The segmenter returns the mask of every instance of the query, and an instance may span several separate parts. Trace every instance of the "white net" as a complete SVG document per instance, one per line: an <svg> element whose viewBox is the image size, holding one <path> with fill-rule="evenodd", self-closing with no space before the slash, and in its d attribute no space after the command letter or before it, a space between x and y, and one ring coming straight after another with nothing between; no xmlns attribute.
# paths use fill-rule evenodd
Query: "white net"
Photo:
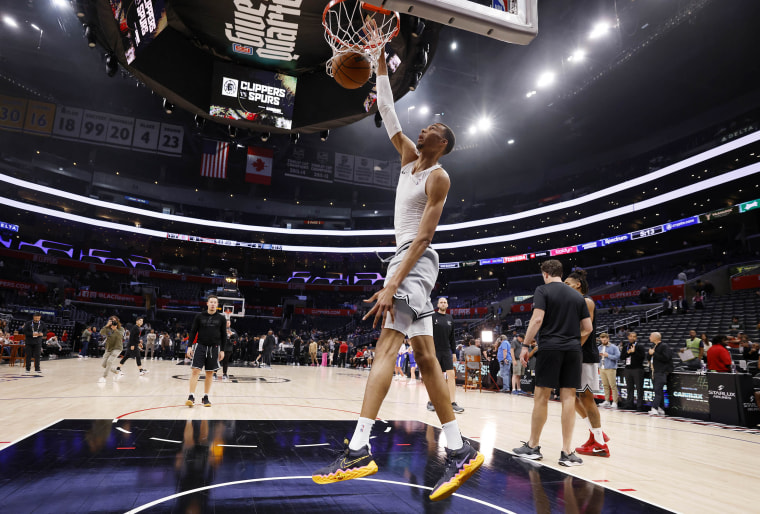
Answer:
<svg viewBox="0 0 760 514"><path fill-rule="evenodd" d="M332 62L335 58L346 53L363 53L371 63L372 70L376 70L377 60L383 53L385 45L398 34L400 18L398 13L379 8L356 0L331 0L325 9L323 15L323 25L325 29L325 38L333 51L333 57L326 62L326 69L328 76L333 76ZM371 18L372 26L368 24Z"/></svg>

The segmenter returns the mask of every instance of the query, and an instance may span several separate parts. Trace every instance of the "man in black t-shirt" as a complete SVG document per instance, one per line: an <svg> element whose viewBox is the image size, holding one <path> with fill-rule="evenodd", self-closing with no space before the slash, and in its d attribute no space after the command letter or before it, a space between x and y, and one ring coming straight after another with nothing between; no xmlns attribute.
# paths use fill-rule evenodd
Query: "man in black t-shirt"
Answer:
<svg viewBox="0 0 760 514"><path fill-rule="evenodd" d="M207 310L197 315L194 320L189 335L188 344L187 357L192 359L191 368L192 372L189 384L189 396L186 405L192 408L194 404L194 393L201 371L205 366L204 395L202 402L205 407L211 406L208 396L211 387L213 374L220 368L220 359L224 359L225 353L223 349L227 342L227 319L222 313L218 312L218 297L212 294L207 297Z"/></svg>
<svg viewBox="0 0 760 514"><path fill-rule="evenodd" d="M448 302L446 298L440 297L437 304L438 310L433 313L433 337L436 355L448 386L449 394L453 409L455 413L461 413L465 410L457 404L455 400L456 383L454 365L456 362L456 343L454 337L454 326L453 317L445 312L448 310ZM427 401L427 409L434 412L435 408L431 401Z"/></svg>
<svg viewBox="0 0 760 514"><path fill-rule="evenodd" d="M559 464L565 466L582 466L582 461L571 448L572 437L575 420L575 393L581 382L581 340L591 334L592 328L589 312L583 297L562 283L562 263L553 259L541 263L541 271L544 282L534 293L534 309L526 334L525 343L529 344L537 339L539 348L536 357L534 400L530 439L521 447L513 450L517 456L534 460L542 459L539 443L541 433L547 418L548 400L553 389L559 388L562 407L561 423L563 441ZM528 346L523 346L520 357L523 365L527 365Z"/></svg>
<svg viewBox="0 0 760 514"><path fill-rule="evenodd" d="M121 368L130 357L134 357L139 370L140 377L144 375L149 371L143 368L142 369L141 353L142 345L141 338L143 329L144 319L141 315L136 320L134 324L128 324L125 327L129 333L129 340L122 359L116 369L116 372L119 377L125 375Z"/></svg>

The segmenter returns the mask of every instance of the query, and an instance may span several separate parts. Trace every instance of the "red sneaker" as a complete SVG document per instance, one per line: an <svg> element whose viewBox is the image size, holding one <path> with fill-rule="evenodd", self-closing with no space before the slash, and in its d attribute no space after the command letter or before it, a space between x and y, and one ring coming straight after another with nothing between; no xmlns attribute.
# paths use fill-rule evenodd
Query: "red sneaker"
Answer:
<svg viewBox="0 0 760 514"><path fill-rule="evenodd" d="M584 455L596 456L601 457L610 457L610 452L607 444L601 445L593 441L593 444L589 446L580 447L576 449L576 453Z"/></svg>
<svg viewBox="0 0 760 514"><path fill-rule="evenodd" d="M589 430L590 436L589 434L589 438L583 445L576 449L577 453L582 453L578 450L588 448L594 445L595 443L595 438L592 432L590 431ZM606 443L610 440L606 433L603 432L604 443L605 442Z"/></svg>

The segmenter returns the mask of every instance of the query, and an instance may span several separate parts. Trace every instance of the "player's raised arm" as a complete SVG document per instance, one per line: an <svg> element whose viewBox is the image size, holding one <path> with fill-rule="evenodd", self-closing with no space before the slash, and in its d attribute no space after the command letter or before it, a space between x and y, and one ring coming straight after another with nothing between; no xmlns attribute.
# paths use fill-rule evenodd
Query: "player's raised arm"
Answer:
<svg viewBox="0 0 760 514"><path fill-rule="evenodd" d="M398 118L395 112L394 105L393 95L388 75L384 54L378 59L377 76L377 97L378 109L384 122L389 138L401 156L401 166L405 165L417 158L417 153L415 145L408 137L403 134Z"/></svg>

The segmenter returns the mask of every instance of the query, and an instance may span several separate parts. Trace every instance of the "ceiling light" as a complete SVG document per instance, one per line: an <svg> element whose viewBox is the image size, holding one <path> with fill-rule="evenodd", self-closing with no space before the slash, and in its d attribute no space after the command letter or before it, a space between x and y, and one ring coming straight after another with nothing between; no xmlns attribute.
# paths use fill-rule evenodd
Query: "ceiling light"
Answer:
<svg viewBox="0 0 760 514"><path fill-rule="evenodd" d="M554 82L556 77L555 73L551 72L543 72L539 77L536 86L539 88L544 88L550 86Z"/></svg>
<svg viewBox="0 0 760 514"><path fill-rule="evenodd" d="M576 49L573 53L568 59L568 61L576 62L580 62L584 60L585 60L586 54L585 50L581 49Z"/></svg>
<svg viewBox="0 0 760 514"><path fill-rule="evenodd" d="M530 98L538 93L534 90L531 90L533 91L529 91L526 95L526 98Z"/></svg>
<svg viewBox="0 0 760 514"><path fill-rule="evenodd" d="M15 19L7 15L4 15L3 18L4 23L9 26L13 28L18 28L18 24Z"/></svg>
<svg viewBox="0 0 760 514"><path fill-rule="evenodd" d="M589 34L589 39L596 39L600 38L608 33L611 26L610 26L609 22L603 21L604 22L599 22L594 26L592 30Z"/></svg>
<svg viewBox="0 0 760 514"><path fill-rule="evenodd" d="M428 106L422 106L420 110L420 114L425 115L426 115L429 113L429 109Z"/></svg>
<svg viewBox="0 0 760 514"><path fill-rule="evenodd" d="M450 49L453 51L457 49L457 43L458 42L454 41L450 44Z"/></svg>
<svg viewBox="0 0 760 514"><path fill-rule="evenodd" d="M471 125L469 129L469 133L472 134L476 134L478 131L478 129L476 125Z"/></svg>
<svg viewBox="0 0 760 514"><path fill-rule="evenodd" d="M36 24L33 23L29 25L36 30L41 32L42 31Z"/></svg>
<svg viewBox="0 0 760 514"><path fill-rule="evenodd" d="M54 5L53 6L60 8L64 8L67 7L67 2L64 0L53 0L50 2Z"/></svg>
<svg viewBox="0 0 760 514"><path fill-rule="evenodd" d="M484 116L478 120L478 129L482 131L486 131L490 129L492 125L492 122L490 118Z"/></svg>
<svg viewBox="0 0 760 514"><path fill-rule="evenodd" d="M514 144L515 140L513 139L509 139L507 142L507 144L511 145Z"/></svg>

